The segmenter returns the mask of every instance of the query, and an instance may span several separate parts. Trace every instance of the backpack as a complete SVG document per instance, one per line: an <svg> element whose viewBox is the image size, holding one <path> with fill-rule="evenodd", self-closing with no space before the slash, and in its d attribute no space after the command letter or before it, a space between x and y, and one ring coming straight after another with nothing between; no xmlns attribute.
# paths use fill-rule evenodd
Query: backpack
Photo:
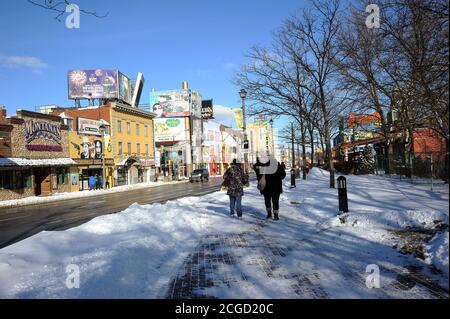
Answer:
<svg viewBox="0 0 450 319"><path fill-rule="evenodd" d="M263 191L265 189L266 185L266 178L264 173L261 178L258 182L257 187L258 190Z"/></svg>

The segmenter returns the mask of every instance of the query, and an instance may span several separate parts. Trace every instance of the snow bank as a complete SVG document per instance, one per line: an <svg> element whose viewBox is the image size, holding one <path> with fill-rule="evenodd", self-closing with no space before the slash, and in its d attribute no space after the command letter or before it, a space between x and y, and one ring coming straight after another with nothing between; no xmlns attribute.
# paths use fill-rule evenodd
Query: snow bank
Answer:
<svg viewBox="0 0 450 319"><path fill-rule="evenodd" d="M417 228L434 229L437 225L442 223L448 225L449 222L447 213L435 211L388 211L384 212L367 210L369 211L362 211L352 212L347 215L345 224L365 229L389 229L393 230L409 228ZM339 218L335 218L334 221L334 225L337 226L341 224Z"/></svg>
<svg viewBox="0 0 450 319"><path fill-rule="evenodd" d="M446 230L435 235L435 236L426 247L426 263L434 265L438 269L444 273L448 279L449 271L449 232L450 231Z"/></svg>

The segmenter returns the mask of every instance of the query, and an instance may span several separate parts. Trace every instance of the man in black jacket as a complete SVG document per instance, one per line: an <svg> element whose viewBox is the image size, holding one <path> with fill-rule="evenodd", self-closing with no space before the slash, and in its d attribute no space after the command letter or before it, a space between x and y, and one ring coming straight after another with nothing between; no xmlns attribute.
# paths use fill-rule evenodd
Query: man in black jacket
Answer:
<svg viewBox="0 0 450 319"><path fill-rule="evenodd" d="M279 198L282 191L282 181L286 176L286 174L284 166L277 162L277 168L275 172L272 172L266 168L270 166L270 161L263 164L257 158L257 163L253 167L254 170L257 176L258 183L261 194L264 195L265 205L267 212L267 219L272 218L272 207L273 209L273 216L274 220L279 220ZM274 157L270 157L272 161L276 161Z"/></svg>

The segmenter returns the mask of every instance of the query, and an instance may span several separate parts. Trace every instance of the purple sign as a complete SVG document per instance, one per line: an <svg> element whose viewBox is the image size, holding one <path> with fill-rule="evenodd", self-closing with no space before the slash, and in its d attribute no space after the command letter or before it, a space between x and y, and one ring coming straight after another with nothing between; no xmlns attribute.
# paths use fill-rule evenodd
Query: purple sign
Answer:
<svg viewBox="0 0 450 319"><path fill-rule="evenodd" d="M68 93L69 99L92 99L113 98L117 98L118 94L118 70L102 70L74 70L68 71Z"/></svg>

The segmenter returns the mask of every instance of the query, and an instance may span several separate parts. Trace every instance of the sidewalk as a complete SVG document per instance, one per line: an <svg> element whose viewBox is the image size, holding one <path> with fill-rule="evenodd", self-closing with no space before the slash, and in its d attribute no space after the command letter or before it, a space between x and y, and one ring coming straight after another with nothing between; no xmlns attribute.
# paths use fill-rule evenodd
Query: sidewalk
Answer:
<svg viewBox="0 0 450 319"><path fill-rule="evenodd" d="M448 298L448 228L436 229L436 221L448 226L448 194L438 198L429 197L427 192L418 191L406 197L403 189L410 184L400 184L370 176L347 176L349 188L349 212L344 223L337 216L337 190L328 188L328 173L314 168L305 180L297 180L297 188L290 189L287 178L281 199L280 221L265 220L264 201L253 181L245 191L243 202L243 221L229 216L229 199L225 192L217 192L199 197L186 197L161 204L143 205L134 204L122 212L98 217L78 227L56 232L43 232L0 250L0 297L7 298L427 298ZM424 254L433 258L425 260L400 250L399 240L392 231L420 229L431 231L434 236L446 240L433 240L433 245L425 247ZM80 289L69 289L65 286L66 268L70 263L80 267ZM367 269L369 265L378 267L380 272L380 288L369 289L366 285ZM440 268L434 268L434 257L443 262Z"/></svg>

